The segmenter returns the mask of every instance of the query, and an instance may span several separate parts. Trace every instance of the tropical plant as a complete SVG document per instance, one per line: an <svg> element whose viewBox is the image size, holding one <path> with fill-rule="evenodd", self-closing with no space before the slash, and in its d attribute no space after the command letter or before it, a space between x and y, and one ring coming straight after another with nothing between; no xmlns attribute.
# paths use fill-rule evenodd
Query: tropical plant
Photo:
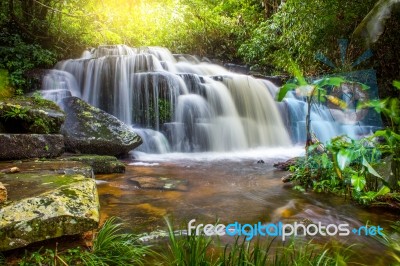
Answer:
<svg viewBox="0 0 400 266"><path fill-rule="evenodd" d="M286 83L279 91L277 100L282 101L286 95L288 91L295 90L297 95L305 97L307 105L306 124L306 149L312 144L311 123L311 113L312 105L321 102L325 102L327 99L344 108L346 107L344 102L337 98L333 96L327 95L326 86L338 86L346 80L340 77L326 77L309 82L307 82L301 71L297 65L292 62L291 65L291 71L295 77L295 81Z"/></svg>
<svg viewBox="0 0 400 266"><path fill-rule="evenodd" d="M28 109L18 105L10 107L10 109L4 112L3 116L6 120L11 118L12 119L26 119L28 116L27 111L28 113Z"/></svg>

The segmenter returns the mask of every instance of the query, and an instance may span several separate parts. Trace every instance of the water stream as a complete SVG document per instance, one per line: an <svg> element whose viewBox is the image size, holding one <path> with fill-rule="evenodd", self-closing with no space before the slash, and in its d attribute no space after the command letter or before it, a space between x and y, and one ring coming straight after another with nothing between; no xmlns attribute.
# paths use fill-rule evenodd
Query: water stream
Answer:
<svg viewBox="0 0 400 266"><path fill-rule="evenodd" d="M299 192L282 183L280 178L287 173L274 170L272 163L301 153L301 147L288 149L255 150L247 153L227 154L229 153L169 154L164 156L143 154L136 154L137 159L129 161L126 174L104 175L96 177L100 180L99 189L103 219L112 216L118 216L124 219L132 230L138 233L149 232L167 229L164 219L167 215L177 228L186 229L189 221L196 218L196 223L215 223L219 218L219 223L229 224L235 222L253 224L259 222L264 224L280 222L287 223L310 221L315 223L330 224L348 223L351 228L367 224L380 225L386 230L390 228L390 222L399 219L395 214L379 210L362 209L346 199L333 195ZM370 237L350 235L345 237L317 238L313 241L324 243L332 243L336 241L346 246L356 244L355 251L361 251L367 265L380 258L385 249L379 242ZM258 164L257 160L263 160L266 164ZM139 181L142 187L138 186Z"/></svg>
<svg viewBox="0 0 400 266"><path fill-rule="evenodd" d="M304 99L290 93L281 104L274 101L278 88L269 81L230 72L219 66L198 61L191 57L171 54L167 49L156 47L134 48L121 46L103 46L84 53L81 58L62 61L45 77L42 92L45 97L54 101L70 95L80 97L91 104L117 117L134 128L145 142L133 153L125 174L97 175L103 219L112 216L120 216L137 232L148 232L165 228L164 216L169 215L173 217L175 224L184 225L191 219L196 219L204 223L213 223L218 219L223 223L239 222L246 223L286 221L290 222L307 220L325 223L347 223L354 227L370 222L388 228L390 220L397 220L393 214L362 209L347 200L331 195L298 192L282 184L280 179L285 173L275 171L272 166L274 162L287 159L302 154L303 147L294 145L305 142L304 132L306 108ZM326 141L335 136L345 134L355 138L369 133L377 125L364 123L358 115L366 115L355 110L340 110L334 107L316 105L311 113L312 129L320 140ZM351 243L363 243L368 258L372 258L384 248L372 238L355 236L345 238L336 240ZM263 164L256 163L263 159Z"/></svg>

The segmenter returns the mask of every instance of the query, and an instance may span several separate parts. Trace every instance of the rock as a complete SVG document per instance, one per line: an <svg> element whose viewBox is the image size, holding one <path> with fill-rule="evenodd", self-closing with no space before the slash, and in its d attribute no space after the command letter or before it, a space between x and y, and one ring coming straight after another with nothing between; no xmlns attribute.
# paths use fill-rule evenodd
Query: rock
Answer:
<svg viewBox="0 0 400 266"><path fill-rule="evenodd" d="M133 177L129 179L130 183L133 184L136 188L156 190L179 191L188 191L188 183L186 180L174 179L166 177L141 176L137 176L139 177Z"/></svg>
<svg viewBox="0 0 400 266"><path fill-rule="evenodd" d="M59 134L61 126L65 119L65 115L57 105L51 101L34 97L17 97L7 99L7 102L3 101L0 101L0 128L2 133L10 133L25 134L29 133L40 134Z"/></svg>
<svg viewBox="0 0 400 266"><path fill-rule="evenodd" d="M315 150L319 153L321 154L326 152L325 146L321 143L313 131L311 134L311 144L313 145L317 145Z"/></svg>
<svg viewBox="0 0 400 266"><path fill-rule="evenodd" d="M259 160L258 159L257 164L265 164L264 160Z"/></svg>
<svg viewBox="0 0 400 266"><path fill-rule="evenodd" d="M3 185L4 184L0 182L0 204L1 204L7 201L7 191L6 187Z"/></svg>
<svg viewBox="0 0 400 266"><path fill-rule="evenodd" d="M0 173L16 173L20 172L20 169L17 167L10 167L12 168L4 169L0 170Z"/></svg>
<svg viewBox="0 0 400 266"><path fill-rule="evenodd" d="M82 100L76 97L67 97L62 99L60 104L62 109L66 112L66 120L61 129L61 131L65 138L65 144L66 150L71 152L88 154L111 155L118 155L125 154L137 147L142 143L141 138L129 127L115 117L103 111L88 104Z"/></svg>
<svg viewBox="0 0 400 266"><path fill-rule="evenodd" d="M4 251L22 247L32 243L65 235L73 235L82 233L97 228L99 220L99 202L96 187L95 180L78 174L51 174L36 172L34 173L21 173L10 175L0 175L0 181L8 184L9 190L9 201L0 210L0 251ZM9 188L14 186L16 189Z"/></svg>
<svg viewBox="0 0 400 266"><path fill-rule="evenodd" d="M79 156L73 156L64 158L63 160L76 161L77 161L90 165L93 169L94 174L103 174L120 173L124 173L125 171L125 166L122 162L118 161L116 157L112 156L90 155L81 155Z"/></svg>
<svg viewBox="0 0 400 266"><path fill-rule="evenodd" d="M248 75L249 71L250 71L250 67L247 65L242 65L230 63L225 63L223 66L229 71L242 74Z"/></svg>
<svg viewBox="0 0 400 266"><path fill-rule="evenodd" d="M0 169L8 169L12 166L17 165L19 169L21 174L30 174L34 176L37 175L47 174L72 175L76 175L76 174L85 176L87 178L93 178L93 172L92 168L88 165L75 161L69 161L52 160L48 161L27 161L14 163L0 162ZM18 174L9 175L11 174L9 172L7 176L11 178L18 178Z"/></svg>
<svg viewBox="0 0 400 266"><path fill-rule="evenodd" d="M290 167L296 165L296 164L299 160L303 160L303 157L295 157L283 162L279 162L274 164L273 166L278 169L284 171L288 171Z"/></svg>
<svg viewBox="0 0 400 266"><path fill-rule="evenodd" d="M293 175L291 174L290 174L283 176L281 179L281 180L283 183L287 183L291 182L291 180L293 177Z"/></svg>
<svg viewBox="0 0 400 266"><path fill-rule="evenodd" d="M62 135L50 134L0 134L0 141L1 145L0 154L0 160L13 160L17 159L38 158L50 158L60 156L64 151L64 138Z"/></svg>

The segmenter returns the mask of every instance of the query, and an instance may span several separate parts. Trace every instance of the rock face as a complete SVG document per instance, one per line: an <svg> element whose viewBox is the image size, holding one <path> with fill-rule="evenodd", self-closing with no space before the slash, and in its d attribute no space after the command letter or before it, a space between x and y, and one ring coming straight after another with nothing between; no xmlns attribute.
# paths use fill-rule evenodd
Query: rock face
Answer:
<svg viewBox="0 0 400 266"><path fill-rule="evenodd" d="M103 174L120 173L124 173L125 171L125 166L122 162L118 161L116 157L112 156L88 155L79 155L81 156L76 156L66 157L64 160L81 162L91 166L93 169L94 174Z"/></svg>
<svg viewBox="0 0 400 266"><path fill-rule="evenodd" d="M8 193L8 201L0 209L0 251L9 250L25 246L32 243L65 235L72 235L82 233L97 228L99 220L99 203L95 181L91 178L87 178L88 174L85 168L89 167L77 162L59 162L39 162L21 163L17 166L21 169L21 173L5 174L0 174L0 181L7 185ZM83 169L81 175L78 169L80 165ZM5 164L0 164L1 168L10 166Z"/></svg>
<svg viewBox="0 0 400 266"><path fill-rule="evenodd" d="M48 158L60 156L64 151L64 138L62 135L50 134L51 135L43 134L0 134L0 141L1 145L0 154L0 160L13 160L17 159L38 158Z"/></svg>
<svg viewBox="0 0 400 266"><path fill-rule="evenodd" d="M19 97L15 98L11 98L6 101L0 101L0 132L5 133L20 133L27 134L25 133L44 134L57 134L60 132L60 128L65 119L65 115L57 105L50 101L33 97Z"/></svg>
<svg viewBox="0 0 400 266"><path fill-rule="evenodd" d="M288 171L290 167L296 165L298 162L299 161L304 159L301 157L295 157L283 162L278 162L273 164L274 167L280 170L284 171Z"/></svg>
<svg viewBox="0 0 400 266"><path fill-rule="evenodd" d="M109 155L120 155L126 153L140 145L142 142L141 138L126 125L115 117L103 111L88 104L82 100L76 97L67 97L62 100L60 104L67 116L65 122L62 127L61 131L65 138L65 146L67 151L78 153L92 154Z"/></svg>
<svg viewBox="0 0 400 266"><path fill-rule="evenodd" d="M4 184L0 182L0 204L1 204L7 201L7 191L6 187L3 185Z"/></svg>

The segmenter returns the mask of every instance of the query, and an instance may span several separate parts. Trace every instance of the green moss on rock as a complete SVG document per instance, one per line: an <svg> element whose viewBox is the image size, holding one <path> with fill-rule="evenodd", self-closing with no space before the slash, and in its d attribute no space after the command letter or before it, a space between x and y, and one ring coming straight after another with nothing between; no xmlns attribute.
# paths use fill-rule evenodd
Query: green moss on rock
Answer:
<svg viewBox="0 0 400 266"><path fill-rule="evenodd" d="M65 158L64 160L75 161L81 162L90 165L93 169L94 174L103 174L120 173L124 173L125 171L125 164L117 160L117 158L113 156L95 155L82 155L78 156L73 156Z"/></svg>
<svg viewBox="0 0 400 266"><path fill-rule="evenodd" d="M55 103L44 99L40 99L33 97L24 97L19 97L11 98L6 101L0 101L0 125L1 123L0 132L7 133L21 133L50 134L56 134L60 132L60 128L65 119L65 114Z"/></svg>
<svg viewBox="0 0 400 266"><path fill-rule="evenodd" d="M77 97L67 97L62 99L60 105L67 115L65 122L62 127L61 131L65 138L65 142L66 150L70 152L88 154L113 155L118 155L125 154L137 147L142 143L140 136L135 133L131 128L115 117L101 110L90 105Z"/></svg>
<svg viewBox="0 0 400 266"><path fill-rule="evenodd" d="M99 202L96 187L95 180L86 178L82 175L64 176L53 175L54 181L62 177L69 182L45 192L32 196L27 197L7 203L0 211L0 252L25 246L29 244L47 239L59 237L65 235L73 235L88 231L97 228L99 220ZM39 175L38 178L39 182L43 181ZM46 179L51 181L51 177L47 176Z"/></svg>

